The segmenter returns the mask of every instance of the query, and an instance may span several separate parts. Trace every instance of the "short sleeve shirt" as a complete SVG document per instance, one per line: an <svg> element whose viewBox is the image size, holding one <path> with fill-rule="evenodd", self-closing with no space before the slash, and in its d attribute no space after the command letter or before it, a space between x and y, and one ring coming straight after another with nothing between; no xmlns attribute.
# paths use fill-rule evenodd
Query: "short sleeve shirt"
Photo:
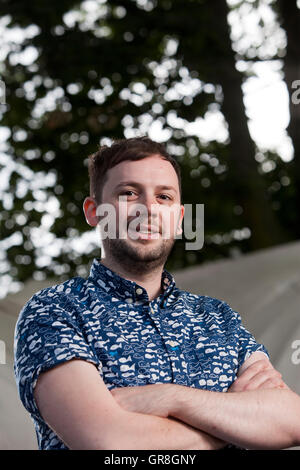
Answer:
<svg viewBox="0 0 300 470"><path fill-rule="evenodd" d="M171 383L219 392L226 392L237 376L237 371L248 357L255 351L260 351L269 356L264 345L257 343L252 334L243 326L240 315L225 302L208 296L192 294L177 287L173 276L164 269L162 273L161 284L162 294L150 301L146 289L133 281L123 278L103 264L100 258L94 258L88 278L74 277L62 283L40 290L32 296L21 310L15 327L14 348L14 370L19 396L34 422L39 450L69 449L44 421L36 404L33 393L39 374L64 362L77 358L93 363L109 390L118 387L136 386L159 383Z"/></svg>

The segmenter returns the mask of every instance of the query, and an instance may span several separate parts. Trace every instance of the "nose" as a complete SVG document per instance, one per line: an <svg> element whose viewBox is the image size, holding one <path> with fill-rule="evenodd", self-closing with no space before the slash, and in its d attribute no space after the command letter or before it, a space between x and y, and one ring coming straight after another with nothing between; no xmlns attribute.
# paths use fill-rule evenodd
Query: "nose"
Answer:
<svg viewBox="0 0 300 470"><path fill-rule="evenodd" d="M151 220L154 225L156 224L157 226L159 219L159 205L157 202L155 194L154 194L150 192L144 192L139 202L144 206L146 212L146 216L148 216L148 222L150 226L151 224Z"/></svg>
<svg viewBox="0 0 300 470"><path fill-rule="evenodd" d="M157 204L156 198L154 194L150 193L145 193L142 195L141 202L143 204L144 204L148 211L149 212L150 212L152 208L150 207L152 206L156 204Z"/></svg>

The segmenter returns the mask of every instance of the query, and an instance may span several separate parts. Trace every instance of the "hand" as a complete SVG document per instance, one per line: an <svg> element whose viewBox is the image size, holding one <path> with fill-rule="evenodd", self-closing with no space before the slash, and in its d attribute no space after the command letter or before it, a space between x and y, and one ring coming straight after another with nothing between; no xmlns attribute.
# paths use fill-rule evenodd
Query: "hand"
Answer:
<svg viewBox="0 0 300 470"><path fill-rule="evenodd" d="M167 418L169 414L169 406L171 398L173 394L172 391L175 391L176 384L150 384L150 385L130 387L124 387L112 389L111 392L114 397L120 406L128 411L134 412L154 415Z"/></svg>
<svg viewBox="0 0 300 470"><path fill-rule="evenodd" d="M279 388L284 389L289 389L289 387L284 383L282 379L282 375L275 369L269 361L263 359L255 362L248 367L242 373L233 383L229 388L227 392L237 392L261 389Z"/></svg>

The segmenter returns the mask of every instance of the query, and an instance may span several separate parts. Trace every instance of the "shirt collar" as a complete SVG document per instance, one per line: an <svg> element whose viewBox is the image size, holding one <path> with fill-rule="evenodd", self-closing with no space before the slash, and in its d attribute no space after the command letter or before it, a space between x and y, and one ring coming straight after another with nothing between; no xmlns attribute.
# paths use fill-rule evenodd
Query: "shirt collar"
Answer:
<svg viewBox="0 0 300 470"><path fill-rule="evenodd" d="M130 303L144 301L148 299L149 300L146 289L135 282L124 278L102 264L100 258L94 258L90 271L89 280L97 284L105 292ZM162 271L161 285L163 292L156 300L162 304L171 294L176 287L175 280L173 276L165 269ZM128 301L128 299L132 299L132 301Z"/></svg>

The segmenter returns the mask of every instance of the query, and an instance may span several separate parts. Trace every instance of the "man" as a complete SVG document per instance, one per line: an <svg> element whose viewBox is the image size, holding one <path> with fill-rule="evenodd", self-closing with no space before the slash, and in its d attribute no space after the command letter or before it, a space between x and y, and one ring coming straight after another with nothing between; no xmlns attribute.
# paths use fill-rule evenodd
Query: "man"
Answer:
<svg viewBox="0 0 300 470"><path fill-rule="evenodd" d="M177 288L174 277L163 268L177 237L181 233L184 208L181 204L180 168L161 145L143 137L117 141L110 147L103 147L89 158L90 196L85 199L83 209L89 226L100 227L104 252L101 259L94 258L88 278L75 277L60 284L41 290L32 296L20 313L15 332L15 374L21 400L33 419L40 449L221 449L231 445L244 448L284 448L300 444L300 398L286 386L269 361L267 352L241 324L241 318L226 302L203 295L195 295ZM105 204L113 209L116 222L116 236L104 237L103 215L98 208ZM147 209L147 216L136 227L136 236L130 236L137 214L133 210L139 204ZM125 223L128 237L122 238L121 218ZM167 219L173 208L177 206L177 218ZM169 222L170 238L162 237Z"/></svg>

